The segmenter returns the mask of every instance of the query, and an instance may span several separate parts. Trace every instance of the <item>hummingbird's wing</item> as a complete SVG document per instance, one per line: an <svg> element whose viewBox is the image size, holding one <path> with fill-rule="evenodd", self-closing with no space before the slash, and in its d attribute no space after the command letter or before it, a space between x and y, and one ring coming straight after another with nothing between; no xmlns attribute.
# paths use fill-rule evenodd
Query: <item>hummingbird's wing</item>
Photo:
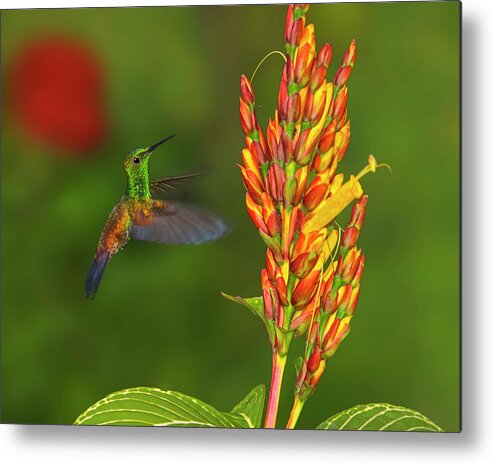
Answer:
<svg viewBox="0 0 493 464"><path fill-rule="evenodd" d="M138 240L175 244L202 244L216 240L228 233L229 228L223 219L211 212L194 206L175 201L154 200L152 208L143 215L136 214L130 230L130 238Z"/></svg>
<svg viewBox="0 0 493 464"><path fill-rule="evenodd" d="M176 190L177 190L189 181L194 179L208 174L208 172L201 172L197 173L159 179L150 183L151 193L151 198L162 198L167 194Z"/></svg>

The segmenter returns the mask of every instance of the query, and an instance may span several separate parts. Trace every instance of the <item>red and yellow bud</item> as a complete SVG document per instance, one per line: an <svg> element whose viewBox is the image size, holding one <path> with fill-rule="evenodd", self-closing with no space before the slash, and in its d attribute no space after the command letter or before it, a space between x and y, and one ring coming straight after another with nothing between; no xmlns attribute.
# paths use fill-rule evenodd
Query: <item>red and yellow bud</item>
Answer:
<svg viewBox="0 0 493 464"><path fill-rule="evenodd" d="M279 214L276 209L271 199L268 194L264 192L261 197L262 209L262 216L265 224L266 224L268 231L271 236L275 236L280 233L281 227L281 220Z"/></svg>
<svg viewBox="0 0 493 464"><path fill-rule="evenodd" d="M253 154L254 153L245 147L242 151L242 157L243 165L246 169L251 171L255 174L257 178L261 179L262 177L261 172L259 166L259 161L257 157Z"/></svg>
<svg viewBox="0 0 493 464"><path fill-rule="evenodd" d="M303 203L307 210L310 211L316 208L321 202L325 198L328 191L328 172L323 172L315 177L308 188L305 194L303 199Z"/></svg>
<svg viewBox="0 0 493 464"><path fill-rule="evenodd" d="M277 310L278 305L277 294L275 289L269 280L265 268L261 272L261 280L263 296L264 308L264 312L266 319L270 320L274 320L274 314Z"/></svg>
<svg viewBox="0 0 493 464"><path fill-rule="evenodd" d="M249 105L250 105L254 104L255 100L255 96L250 82L246 76L245 75L241 75L240 80L240 86L241 98Z"/></svg>
<svg viewBox="0 0 493 464"><path fill-rule="evenodd" d="M264 183L262 179L256 172L246 168L242 166L239 167L241 171L244 184L248 192L251 196L254 201L260 204L261 200L261 196L265 189Z"/></svg>
<svg viewBox="0 0 493 464"><path fill-rule="evenodd" d="M355 66L354 65L356 58L356 40L352 38L350 45L346 51L342 62L343 65L351 66Z"/></svg>
<svg viewBox="0 0 493 464"><path fill-rule="evenodd" d="M319 369L320 363L322 359L322 353L321 349L317 346L315 346L308 360L307 364L307 368L308 372L313 373Z"/></svg>
<svg viewBox="0 0 493 464"><path fill-rule="evenodd" d="M279 267L278 267L276 271L275 283L278 293L279 299L281 303L283 306L287 306L289 303L287 296L287 289L286 282Z"/></svg>
<svg viewBox="0 0 493 464"><path fill-rule="evenodd" d="M335 98L334 104L332 112L333 119L337 122L337 121L341 120L346 110L347 103L348 97L348 91L346 86L340 89Z"/></svg>
<svg viewBox="0 0 493 464"><path fill-rule="evenodd" d="M287 104L289 96L288 94L287 81L283 78L280 83L278 95L278 116L279 120L285 120L287 112Z"/></svg>
<svg viewBox="0 0 493 464"><path fill-rule="evenodd" d="M282 201L283 197L284 186L285 180L285 173L278 163L274 163L269 169L267 173L266 180L266 190L274 201L278 202Z"/></svg>
<svg viewBox="0 0 493 464"><path fill-rule="evenodd" d="M334 83L336 87L340 87L344 86L347 82L351 73L352 69L353 69L352 66L341 66L337 72L336 75L334 79Z"/></svg>
<svg viewBox="0 0 493 464"><path fill-rule="evenodd" d="M301 98L299 93L296 93L287 98L288 100L286 114L286 121L289 123L299 123L301 116Z"/></svg>
<svg viewBox="0 0 493 464"><path fill-rule="evenodd" d="M355 248L351 248L348 252L344 258L340 256L336 273L342 278L343 283L351 283L360 265L360 260L362 259L362 255L361 251Z"/></svg>
<svg viewBox="0 0 493 464"><path fill-rule="evenodd" d="M341 246L346 248L350 248L354 247L358 238L361 227L364 219L368 197L369 196L365 195L353 206L351 217L348 225L343 235L341 242Z"/></svg>
<svg viewBox="0 0 493 464"><path fill-rule="evenodd" d="M267 248L266 257L266 269L267 275L269 279L271 282L275 282L277 266L277 264L274 258L274 256L271 250Z"/></svg>
<svg viewBox="0 0 493 464"><path fill-rule="evenodd" d="M298 85L302 87L306 86L310 78L314 57L313 48L310 43L305 43L302 45L300 45L296 58L294 69L294 80Z"/></svg>
<svg viewBox="0 0 493 464"><path fill-rule="evenodd" d="M248 105L244 100L240 98L240 120L243 131L246 136L250 135L254 131L256 127L256 121Z"/></svg>
<svg viewBox="0 0 493 464"><path fill-rule="evenodd" d="M358 284L353 288L352 293L350 299L346 308L346 313L350 315L353 315L357 305L359 297L360 289L360 285Z"/></svg>
<svg viewBox="0 0 493 464"><path fill-rule="evenodd" d="M350 321L352 316L345 317L341 320L335 317L334 313L329 320L326 327L329 328L323 339L323 343L322 343L324 355L326 357L331 357L335 352L344 338L348 335L350 328Z"/></svg>
<svg viewBox="0 0 493 464"><path fill-rule="evenodd" d="M260 230L267 234L269 233L266 225L263 219L262 211L262 207L252 199L251 195L247 191L246 196L246 203L247 211L251 218L255 226Z"/></svg>
<svg viewBox="0 0 493 464"><path fill-rule="evenodd" d="M324 130L319 141L318 146L319 151L323 154L329 151L333 144L335 139L336 127L336 123L333 119Z"/></svg>
<svg viewBox="0 0 493 464"><path fill-rule="evenodd" d="M308 276L300 280L296 286L292 294L291 302L295 308L299 308L307 304L312 298L317 288L320 276L320 271L317 269L311 272Z"/></svg>

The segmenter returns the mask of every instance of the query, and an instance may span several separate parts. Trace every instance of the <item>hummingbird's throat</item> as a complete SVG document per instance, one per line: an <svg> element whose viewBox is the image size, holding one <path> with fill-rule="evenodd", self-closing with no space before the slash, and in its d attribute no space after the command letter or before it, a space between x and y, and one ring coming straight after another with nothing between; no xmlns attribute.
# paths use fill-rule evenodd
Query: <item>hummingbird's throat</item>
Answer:
<svg viewBox="0 0 493 464"><path fill-rule="evenodd" d="M151 199L150 190L149 179L147 170L144 172L133 173L128 175L127 186L127 197L134 199Z"/></svg>

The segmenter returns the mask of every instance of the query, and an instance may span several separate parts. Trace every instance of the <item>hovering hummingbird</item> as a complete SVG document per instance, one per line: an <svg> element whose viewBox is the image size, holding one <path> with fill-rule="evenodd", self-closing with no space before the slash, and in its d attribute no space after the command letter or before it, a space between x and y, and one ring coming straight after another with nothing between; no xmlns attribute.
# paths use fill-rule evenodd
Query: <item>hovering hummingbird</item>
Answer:
<svg viewBox="0 0 493 464"><path fill-rule="evenodd" d="M130 239L173 244L200 244L218 240L230 230L223 219L208 211L176 201L169 201L164 198L169 191L175 189L184 180L201 175L196 174L165 178L150 182L148 173L150 156L156 148L173 137L172 135L147 148L137 148L128 153L123 163L127 176L127 187L126 192L111 211L101 234L95 255L87 276L85 285L86 297L94 297L103 275L105 268L112 256L125 247Z"/></svg>

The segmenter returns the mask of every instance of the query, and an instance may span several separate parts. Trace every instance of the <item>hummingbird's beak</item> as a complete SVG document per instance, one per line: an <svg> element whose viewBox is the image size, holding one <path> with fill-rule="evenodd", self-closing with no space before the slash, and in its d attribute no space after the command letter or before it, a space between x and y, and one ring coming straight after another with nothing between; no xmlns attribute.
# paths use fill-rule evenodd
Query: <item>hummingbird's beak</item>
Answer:
<svg viewBox="0 0 493 464"><path fill-rule="evenodd" d="M162 140L147 148L147 153L150 154L158 147L162 144L174 137L175 137L175 135L171 135Z"/></svg>

